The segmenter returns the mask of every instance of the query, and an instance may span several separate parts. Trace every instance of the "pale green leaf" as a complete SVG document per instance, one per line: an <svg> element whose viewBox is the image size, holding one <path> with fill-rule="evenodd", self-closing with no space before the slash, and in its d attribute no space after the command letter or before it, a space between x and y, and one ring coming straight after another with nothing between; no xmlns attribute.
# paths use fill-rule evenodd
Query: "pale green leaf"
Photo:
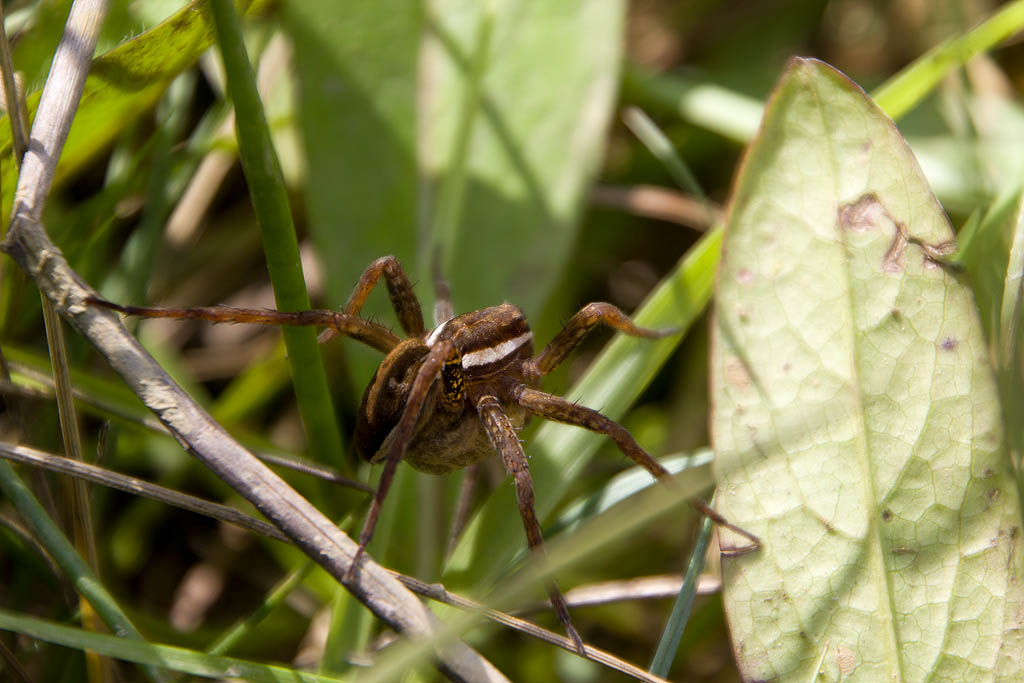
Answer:
<svg viewBox="0 0 1024 683"><path fill-rule="evenodd" d="M740 668L747 679L817 681L1021 680L1024 670L1024 592L1016 574L1023 565L1019 495L1003 443L999 404L984 338L971 294L959 273L935 261L953 233L908 147L890 120L851 81L819 62L796 60L768 104L761 132L748 154L737 183L723 248L711 365L715 409L712 424L720 486L719 511L765 541L761 549L722 561L725 602ZM741 537L722 532L724 547L744 545Z"/></svg>

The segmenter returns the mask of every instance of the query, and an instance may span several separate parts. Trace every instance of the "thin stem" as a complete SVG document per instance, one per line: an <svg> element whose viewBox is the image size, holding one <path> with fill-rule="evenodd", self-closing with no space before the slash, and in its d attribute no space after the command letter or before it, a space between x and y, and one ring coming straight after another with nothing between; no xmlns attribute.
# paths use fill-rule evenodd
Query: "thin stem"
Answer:
<svg viewBox="0 0 1024 683"><path fill-rule="evenodd" d="M278 309L284 311L301 311L311 308L305 284L296 236L280 164L273 145L256 84L256 78L244 45L240 20L231 0L212 0L210 6L227 76L227 90L234 105L240 156L263 239L265 255ZM341 432L336 419L315 332L311 329L282 329L300 412L309 435L309 446L315 460L325 463L344 464Z"/></svg>
<svg viewBox="0 0 1024 683"><path fill-rule="evenodd" d="M673 607L672 611L649 668L652 673L663 677L667 676L673 661L692 608L697 589L697 581L703 568L712 532L712 520L704 516L699 536L691 557L683 583Z"/></svg>

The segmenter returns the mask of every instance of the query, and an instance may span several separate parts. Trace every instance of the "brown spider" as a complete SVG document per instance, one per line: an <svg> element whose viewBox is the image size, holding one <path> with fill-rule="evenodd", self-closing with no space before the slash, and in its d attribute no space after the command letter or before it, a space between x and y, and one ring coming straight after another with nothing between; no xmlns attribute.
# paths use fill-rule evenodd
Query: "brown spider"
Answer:
<svg viewBox="0 0 1024 683"><path fill-rule="evenodd" d="M362 456L371 462L386 464L363 527L353 570L372 536L382 504L400 459L425 473L442 474L470 466L497 452L514 481L520 511L530 549L536 555L543 555L543 538L533 505L533 486L525 454L516 433L532 415L585 428L611 437L623 453L658 479L667 479L670 473L642 449L626 429L597 411L538 390L540 379L559 365L591 329L600 323L635 337L656 338L674 333L640 328L611 303L590 303L578 312L535 358L532 333L520 309L507 303L454 317L446 288L440 287L435 317L443 322L429 332L425 329L421 308L410 281L394 256L384 256L365 269L342 313L326 310L287 312L220 307L204 308L156 308L123 306L92 298L89 302L132 315L280 325L313 325L327 327L321 341L337 333L353 338L387 354L365 390L358 412L354 439ZM382 276L406 339L400 339L387 328L357 316L371 290ZM564 598L552 581L548 590L557 616L581 654L583 643L572 625ZM715 521L743 535L757 548L761 541L744 530L734 527L701 502L691 504Z"/></svg>

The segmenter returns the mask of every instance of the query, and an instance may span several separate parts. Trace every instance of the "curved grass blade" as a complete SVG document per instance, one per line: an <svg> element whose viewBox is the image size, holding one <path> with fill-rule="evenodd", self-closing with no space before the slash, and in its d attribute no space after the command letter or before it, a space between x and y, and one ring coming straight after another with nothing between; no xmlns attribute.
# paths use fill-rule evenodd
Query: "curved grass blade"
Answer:
<svg viewBox="0 0 1024 683"><path fill-rule="evenodd" d="M284 667L264 664L235 658L215 656L184 648L166 645L139 642L104 634L90 632L38 618L25 616L5 610L0 610L0 628L68 647L95 652L111 657L134 662L150 667L162 667L198 676L221 679L226 678L257 682L280 683L335 683L344 679L315 674Z"/></svg>
<svg viewBox="0 0 1024 683"><path fill-rule="evenodd" d="M959 237L960 247L957 257L970 274L975 295L989 342L990 352L1001 394L1004 422L1007 427L1007 439L1018 467L1024 450L1024 387L1022 383L1020 350L1024 341L1024 326L1021 322L1024 277L1024 190L1017 186L997 199L982 218L965 226Z"/></svg>
<svg viewBox="0 0 1024 683"><path fill-rule="evenodd" d="M994 47L1024 28L1024 0L1016 0L1001 8L990 17L962 36L945 41L917 59L893 77L874 93L875 103L893 118L899 118L911 109L929 93L951 69L963 65L971 58Z"/></svg>

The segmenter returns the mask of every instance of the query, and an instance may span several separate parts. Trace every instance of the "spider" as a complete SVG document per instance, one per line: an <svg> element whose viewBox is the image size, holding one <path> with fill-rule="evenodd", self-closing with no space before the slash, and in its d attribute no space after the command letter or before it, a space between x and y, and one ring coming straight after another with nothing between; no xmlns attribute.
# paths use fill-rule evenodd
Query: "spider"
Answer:
<svg viewBox="0 0 1024 683"><path fill-rule="evenodd" d="M359 550L352 565L353 572L373 534L382 504L401 459L422 472L441 475L475 464L497 452L514 482L520 512L530 550L536 558L544 554L541 527L534 511L532 478L517 432L531 415L588 429L609 436L623 453L659 480L669 480L669 472L642 448L625 428L597 411L539 390L541 378L554 370L595 326L602 324L629 335L653 339L676 333L640 328L611 303L592 303L583 307L535 357L531 331L520 308L507 303L455 316L445 286L439 286L435 318L442 322L430 331L425 328L421 307L410 280L394 256L385 256L372 263L363 273L342 312L319 310L288 312L221 307L163 308L124 306L93 298L89 302L129 315L277 325L323 326L321 341L341 333L387 354L365 390L358 410L355 434L356 447L365 460L386 465L359 536ZM382 276L399 322L407 337L401 339L384 326L358 316L367 297ZM581 654L584 650L582 640L571 623L566 601L552 581L547 589L559 620ZM756 549L760 539L726 521L701 501L691 502L701 513L748 538Z"/></svg>

